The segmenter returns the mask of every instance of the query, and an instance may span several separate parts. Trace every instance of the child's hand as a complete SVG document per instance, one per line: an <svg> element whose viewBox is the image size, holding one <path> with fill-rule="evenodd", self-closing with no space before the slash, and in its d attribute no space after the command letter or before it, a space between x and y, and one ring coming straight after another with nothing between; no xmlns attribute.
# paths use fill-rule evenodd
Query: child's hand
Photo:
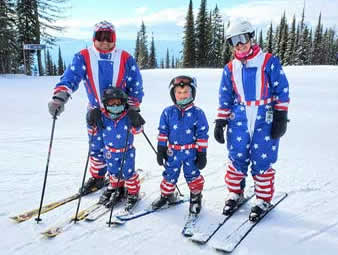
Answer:
<svg viewBox="0 0 338 255"><path fill-rule="evenodd" d="M207 161L207 159L206 152L197 152L197 156L195 162L196 167L201 170L205 168Z"/></svg>
<svg viewBox="0 0 338 255"><path fill-rule="evenodd" d="M168 158L167 153L168 147L164 146L158 145L157 150L158 148L157 157L157 161L159 165L164 165L165 162Z"/></svg>

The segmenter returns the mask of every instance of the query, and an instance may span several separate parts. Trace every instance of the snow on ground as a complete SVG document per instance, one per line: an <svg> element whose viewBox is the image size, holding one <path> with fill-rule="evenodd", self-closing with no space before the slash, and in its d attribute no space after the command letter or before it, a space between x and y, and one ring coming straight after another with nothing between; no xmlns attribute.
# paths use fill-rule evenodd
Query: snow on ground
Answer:
<svg viewBox="0 0 338 255"><path fill-rule="evenodd" d="M58 77L30 77L19 75L1 75L0 80L0 169L1 173L0 184L1 199L0 204L1 254L115 254L194 254L219 254L211 247L212 241L221 240L230 232L231 222L205 246L198 246L182 236L181 231L188 209L187 203L177 207L132 221L120 228L108 228L105 224L107 217L93 223L84 222L73 226L64 233L52 240L42 239L39 232L75 213L77 202L70 203L41 216L43 220L39 225L32 220L19 224L12 223L8 217L39 206L52 122L47 109L47 103ZM233 254L326 254L337 254L338 246L338 173L337 169L338 119L338 67L326 66L309 66L305 67L286 67L285 71L289 79L291 100L288 131L281 141L279 159L277 165L276 190L289 192L288 198L260 223L238 247ZM205 224L221 212L226 194L223 180L225 169L226 147L216 143L213 137L214 120L216 113L218 87L222 69L170 69L143 71L145 96L141 111L146 121L145 132L156 147L158 118L164 107L171 103L167 88L170 80L175 75L184 74L196 76L198 83L196 103L206 112L210 127L209 136L208 165L202 173L205 177L204 208L201 214L201 221ZM88 144L85 124L86 96L82 86L73 96L61 117L57 119L44 203L51 202L76 192L81 183L88 149ZM137 150L136 165L150 174L141 186L146 195L139 208L146 206L159 194L159 184L161 180L161 168L157 165L154 153L141 133L135 140ZM82 198L82 208L98 200L99 193ZM182 193L188 194L188 189L182 176L179 182ZM252 183L249 176L248 185Z"/></svg>

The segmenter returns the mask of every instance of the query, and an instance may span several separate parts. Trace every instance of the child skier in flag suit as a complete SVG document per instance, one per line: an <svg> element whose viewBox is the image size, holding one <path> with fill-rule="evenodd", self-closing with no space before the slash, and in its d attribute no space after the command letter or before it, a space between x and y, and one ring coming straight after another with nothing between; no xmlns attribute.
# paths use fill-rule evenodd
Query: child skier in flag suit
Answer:
<svg viewBox="0 0 338 255"><path fill-rule="evenodd" d="M99 110L92 118L96 117L98 122L101 115L98 113L105 111L101 98L105 90L109 87L116 87L120 88L128 94L128 104L129 106L128 115L133 123L137 126L141 124L138 113L140 104L144 95L143 91L142 78L139 69L135 60L130 54L123 50L116 48L116 34L114 26L109 22L103 21L96 24L94 28L93 39L93 45L81 51L75 55L70 66L65 71L59 82L55 86L52 99L48 104L49 111L52 116L59 116L64 110L64 106L67 102L69 98L78 88L81 81L84 83L89 102L88 106L88 110L95 109ZM96 153L90 157L90 166L89 170L92 177L90 177L80 192L85 195L90 192L103 187L104 183L104 178L107 171L107 165L102 153ZM89 128L88 133L89 139L91 139L91 132Z"/></svg>
<svg viewBox="0 0 338 255"><path fill-rule="evenodd" d="M98 158L102 155L107 165L107 169L110 175L110 184L100 198L99 203L104 204L109 207L120 201L124 194L126 187L127 193L127 200L125 209L129 210L137 203L140 186L139 176L135 169L135 160L136 152L133 145L134 135L139 133L143 130L142 126L134 127L127 114L128 110L127 103L128 96L121 88L112 87L105 90L102 97L104 108L103 114L95 108L89 111L87 121L91 136L90 138L91 144L91 157ZM96 122L96 119L91 118L94 112L100 115L100 122Z"/></svg>
<svg viewBox="0 0 338 255"><path fill-rule="evenodd" d="M173 78L169 85L170 93L174 105L165 108L160 117L158 141L158 149L157 160L160 165L164 165L163 179L160 185L161 194L160 198L154 201L152 205L154 209L160 208L166 204L172 203L176 200L175 187L180 174L181 168L183 168L184 176L188 184L190 191L190 206L189 210L191 214L199 214L201 207L202 192L204 183L204 179L200 172L206 165L207 161L206 157L208 137L208 124L204 112L193 104L195 98L197 85L195 79L187 76L178 76Z"/></svg>
<svg viewBox="0 0 338 255"><path fill-rule="evenodd" d="M251 172L255 185L256 200L249 217L254 221L268 208L274 193L274 185L275 171L271 165L277 161L279 138L286 132L289 97L289 87L287 79L278 58L269 53L263 53L259 46L253 43L254 30L250 23L241 19L231 22L226 32L226 40L234 49L234 59L225 66L219 90L219 106L214 133L215 139L220 143L224 143L224 130L227 125L227 146L229 153L229 163L226 171L225 180L229 193L225 203L223 214L230 214L240 201L242 200L248 168L251 162Z"/></svg>

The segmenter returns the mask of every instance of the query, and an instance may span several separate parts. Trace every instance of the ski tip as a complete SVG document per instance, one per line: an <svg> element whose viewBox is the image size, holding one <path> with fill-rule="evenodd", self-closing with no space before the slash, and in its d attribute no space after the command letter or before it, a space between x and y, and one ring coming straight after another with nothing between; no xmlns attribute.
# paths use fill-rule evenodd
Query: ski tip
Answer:
<svg viewBox="0 0 338 255"><path fill-rule="evenodd" d="M13 223L20 223L27 220L27 219L17 216L12 216L8 218L13 221L15 222Z"/></svg>

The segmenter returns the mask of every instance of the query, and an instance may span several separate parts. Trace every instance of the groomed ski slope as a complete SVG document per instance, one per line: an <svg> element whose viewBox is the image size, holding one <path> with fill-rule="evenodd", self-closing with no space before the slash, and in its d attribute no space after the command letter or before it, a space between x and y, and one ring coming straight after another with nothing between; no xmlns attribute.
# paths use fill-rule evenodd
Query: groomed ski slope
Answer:
<svg viewBox="0 0 338 255"><path fill-rule="evenodd" d="M107 228L105 217L94 223L81 222L52 240L41 238L40 232L75 213L77 202L72 202L41 216L43 221L39 224L32 220L19 224L12 223L8 217L39 206L52 122L47 109L47 104L58 77L29 77L21 75L0 75L0 170L1 174L0 183L1 198L0 203L0 250L2 255L31 254L79 254L83 255L102 254L177 254L192 255L219 254L210 245L199 246L180 235L188 210L188 203L129 222L119 228ZM289 112L290 120L286 136L282 138L276 177L276 190L288 192L289 196L255 228L233 253L243 255L282 254L297 255L338 254L338 170L338 66L309 66L304 67L288 67L284 69L289 80L291 101ZM183 74L196 76L198 84L196 103L206 112L210 127L209 135L208 164L203 173L205 178L204 207L201 216L202 225L221 211L226 193L223 180L225 168L226 152L225 145L217 144L213 137L213 121L216 114L219 83L222 69L159 69L142 71L144 82L145 97L142 106L142 113L146 121L145 132L156 147L157 127L162 109L171 103L168 91L168 83L173 76ZM83 84L68 103L62 116L57 120L44 202L52 202L75 192L81 184L88 146L85 124L86 98ZM136 138L136 166L149 171L150 175L141 187L147 196L139 203L139 208L146 206L158 195L162 169L157 165L154 153L141 133ZM98 200L98 193L82 198L83 208ZM182 175L179 182L182 193L189 194ZM230 232L230 224L223 227ZM248 185L253 184L249 176ZM216 235L217 240L223 236Z"/></svg>

